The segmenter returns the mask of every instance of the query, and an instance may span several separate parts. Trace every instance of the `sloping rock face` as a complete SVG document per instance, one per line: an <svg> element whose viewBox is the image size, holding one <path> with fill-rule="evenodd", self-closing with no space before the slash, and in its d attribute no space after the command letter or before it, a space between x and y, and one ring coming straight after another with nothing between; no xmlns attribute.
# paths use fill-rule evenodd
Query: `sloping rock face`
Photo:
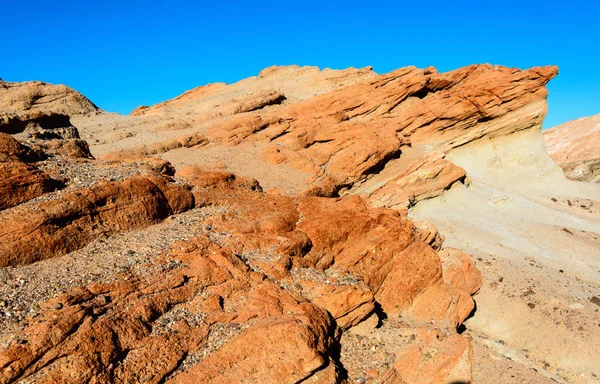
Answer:
<svg viewBox="0 0 600 384"><path fill-rule="evenodd" d="M538 68L525 71L485 65L465 68L439 75L434 69L405 68L295 104L281 110L273 110L268 113L256 113L218 125L206 133L216 145L238 145L248 142L267 142L264 154L272 163L285 164L313 175L316 183L325 185L325 191L339 191L360 185L372 174L381 170L393 159L401 156L402 147L425 145L429 147L408 167L418 171L428 166L419 164L430 161L433 151L440 157L451 149L484 136L493 137L540 125L545 115L547 92L544 85L558 73L555 67ZM461 178L450 171L437 173L446 177L446 186ZM398 180L399 187L405 194L409 183ZM419 195L417 183L414 195Z"/></svg>
<svg viewBox="0 0 600 384"><path fill-rule="evenodd" d="M258 77L245 79L235 84L216 83L194 88L171 100L151 106L141 106L132 112L133 116L154 115L184 114L191 111L195 114L191 121L204 120L247 112L264 108L268 106L282 104L285 100L293 102L307 99L330 90L352 84L363 79L376 76L370 67L359 69L350 68L342 71L325 70L321 71L316 67L285 66L285 67L274 66L261 71ZM252 88L243 86L248 83L253 84Z"/></svg>
<svg viewBox="0 0 600 384"><path fill-rule="evenodd" d="M544 131L544 137L548 153L554 161L562 167L566 176L570 179L580 181L600 182L600 115L590 116L562 124L558 126Z"/></svg>
<svg viewBox="0 0 600 384"><path fill-rule="evenodd" d="M54 113L66 116L89 113L99 110L92 102L80 93L70 88L63 85L54 85L38 81L26 82L6 82L0 81L0 111L9 115L20 115L33 114L37 112L43 113L51 111Z"/></svg>
<svg viewBox="0 0 600 384"><path fill-rule="evenodd" d="M183 187L171 185L168 181L159 178L143 177L139 176L120 182L109 182L87 189L79 190L62 196L58 199L22 209L16 209L2 216L6 224L0 231L0 266L26 264L68 253L81 247L98 235L147 226L169 216L192 208L194 204L193 195Z"/></svg>
<svg viewBox="0 0 600 384"><path fill-rule="evenodd" d="M357 193L378 205L396 208L407 207L423 199L435 197L455 183L464 181L465 171L443 160L448 151L482 137L492 138L535 127L540 127L547 109L545 84L557 74L556 66L521 70L488 65L475 65L440 74L434 68L420 69L409 67L378 76L363 71L362 80L307 99L288 97L284 80L261 83L261 78L254 80L255 88L243 88L245 92L270 85L288 99L281 104L239 114L228 113L212 119L202 112L211 106L210 97L215 91L221 99L226 85L212 85L188 92L176 99L143 110L145 114L153 113L185 120L192 126L202 119L208 119L200 130L209 142L197 148L208 153L211 148L228 148L235 146L235 153L260 150L261 159L256 159L267 168L290 168L299 174L296 190L305 194L330 196ZM234 164L231 169L255 177L259 173ZM180 157L165 155L167 159L184 164L182 151ZM219 108L238 108L233 104L219 103Z"/></svg>

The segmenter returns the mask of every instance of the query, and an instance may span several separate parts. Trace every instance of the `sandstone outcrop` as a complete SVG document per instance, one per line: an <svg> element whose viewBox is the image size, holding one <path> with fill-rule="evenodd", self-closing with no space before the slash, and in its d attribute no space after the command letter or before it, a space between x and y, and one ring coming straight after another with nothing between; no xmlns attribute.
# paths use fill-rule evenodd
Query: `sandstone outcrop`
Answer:
<svg viewBox="0 0 600 384"><path fill-rule="evenodd" d="M562 124L558 126L544 131L544 137L548 153L554 161L562 167L565 174L569 179L580 181L600 182L600 115L590 116Z"/></svg>
<svg viewBox="0 0 600 384"><path fill-rule="evenodd" d="M14 135L32 145L40 146L47 154L84 158L92 158L87 143L80 138L77 128L73 126L70 120L71 116L85 114L100 111L93 103L80 93L63 85L53 85L37 81L20 83L0 82L0 132Z"/></svg>
<svg viewBox="0 0 600 384"><path fill-rule="evenodd" d="M218 333L219 326L228 325L239 329L241 333L226 342L224 346L200 361L185 372L172 378L169 382L211 382L234 383L244 379L268 383L297 382L332 363L326 355L333 342L333 323L327 312L301 299L292 296L257 272L253 272L235 255L204 238L197 238L186 245L185 251L177 254L190 267L136 280L119 280L110 284L96 284L75 290L53 300L46 314L26 330L27 343L10 348L0 355L0 367L3 373L0 382L7 383L22 377L33 377L38 382L68 381L73 382L164 382L190 354L200 352Z"/></svg>
<svg viewBox="0 0 600 384"><path fill-rule="evenodd" d="M217 144L235 145L247 141L270 141L265 153L271 161L289 164L296 168L320 175L319 170L323 168L336 185L352 185L397 156L403 146L427 143L437 150L444 151L486 135L491 136L505 134L540 123L544 116L546 91L544 85L558 73L555 67L538 68L525 71L484 65L468 67L440 75L433 69L405 68L277 110L262 113L258 112L217 126L208 132L209 138ZM532 111L518 111L524 106L541 103L535 112L537 119L530 119ZM511 125L492 124L506 115L514 120Z"/></svg>
<svg viewBox="0 0 600 384"><path fill-rule="evenodd" d="M181 186L177 186L159 177L145 177L139 176L120 182L107 182L92 188L79 190L65 194L57 199L37 204L33 207L17 208L3 215L4 224L0 230L0 266L21 265L65 254L81 247L94 238L102 234L107 235L114 232L138 228L149 225L167 217L172 214L181 212L193 207L194 201L191 192Z"/></svg>
<svg viewBox="0 0 600 384"><path fill-rule="evenodd" d="M61 183L53 179L44 172L35 167L32 163L41 159L43 155L21 144L9 135L0 133L0 210L12 207L26 201L61 187Z"/></svg>
<svg viewBox="0 0 600 384"><path fill-rule="evenodd" d="M545 84L557 74L557 67L544 67L522 70L490 65L475 65L440 74L433 68L421 69L407 67L382 75L365 72L345 86L308 98L294 98L285 80L267 81L281 71L296 73L297 69L275 68L254 79L227 86L222 84L206 86L188 92L173 100L145 109L139 113L181 118L191 121L204 120L201 130L208 140L207 148L236 146L239 153L261 148L264 161L274 165L290 167L308 177L309 183L297 185L297 189L309 195L330 195L356 193L369 199L373 204L400 209L421 200L437 196L453 184L465 180L465 172L443 158L452 149L482 137L495 137L534 127L540 127L547 109ZM267 92L280 92L288 99L282 104L237 114L229 113L210 117L212 97L222 98L227 89L235 95L234 89L248 96L248 88L242 87L252 81L256 83L252 97L258 98L268 84ZM220 108L231 107L231 102L216 103ZM317 75L315 82L322 81Z"/></svg>
<svg viewBox="0 0 600 384"><path fill-rule="evenodd" d="M28 114L42 116L46 113L51 113L62 116L69 116L79 114L83 114L98 111L98 108L88 99L80 93L64 85L54 85L38 81L30 82L0 82L0 112L10 115L24 116Z"/></svg>

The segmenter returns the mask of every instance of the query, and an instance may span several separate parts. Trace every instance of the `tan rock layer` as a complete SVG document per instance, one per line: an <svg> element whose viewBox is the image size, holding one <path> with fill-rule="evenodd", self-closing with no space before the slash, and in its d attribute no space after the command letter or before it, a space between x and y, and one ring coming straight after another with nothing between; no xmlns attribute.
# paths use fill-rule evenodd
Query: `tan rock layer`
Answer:
<svg viewBox="0 0 600 384"><path fill-rule="evenodd" d="M554 161L562 167L566 177L572 180L581 181L600 182L600 115L596 115L568 122L544 131L544 138L548 153Z"/></svg>
<svg viewBox="0 0 600 384"><path fill-rule="evenodd" d="M548 153L558 164L590 160L600 158L600 114L571 121L552 128L548 129L543 132Z"/></svg>
<svg viewBox="0 0 600 384"><path fill-rule="evenodd" d="M561 166L566 177L572 180L580 181L593 182L600 183L600 158L595 159L564 163L558 164Z"/></svg>
<svg viewBox="0 0 600 384"><path fill-rule="evenodd" d="M163 153L180 148L188 148L205 145L209 142L204 135L196 133L196 134L184 136L163 142L126 149L109 153L99 157L104 160L115 161L129 161Z"/></svg>
<svg viewBox="0 0 600 384"><path fill-rule="evenodd" d="M0 82L0 111L10 115L20 115L26 113L49 113L67 115L83 114L97 111L98 109L92 102L80 93L64 85L54 85L38 81L30 82Z"/></svg>

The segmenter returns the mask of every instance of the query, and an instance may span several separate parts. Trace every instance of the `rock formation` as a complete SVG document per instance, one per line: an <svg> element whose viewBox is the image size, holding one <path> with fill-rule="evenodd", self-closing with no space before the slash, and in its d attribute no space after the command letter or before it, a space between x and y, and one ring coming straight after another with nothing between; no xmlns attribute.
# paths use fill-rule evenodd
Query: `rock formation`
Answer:
<svg viewBox="0 0 600 384"><path fill-rule="evenodd" d="M544 131L544 137L549 155L562 167L567 177L572 180L585 181L600 182L600 115L590 116L562 124L558 126Z"/></svg>
<svg viewBox="0 0 600 384"><path fill-rule="evenodd" d="M9 208L43 194L54 190L61 187L61 183L53 179L45 173L31 164L42 157L43 155L23 145L7 134L0 133L0 209Z"/></svg>
<svg viewBox="0 0 600 384"><path fill-rule="evenodd" d="M38 81L17 83L13 82L0 82L0 111L5 114L22 116L27 114L42 113L69 116L88 113L98 111L98 108L88 99L80 93L64 85L53 85Z"/></svg>
<svg viewBox="0 0 600 384"><path fill-rule="evenodd" d="M128 382L173 383L304 382L327 383L432 383L471 382L475 345L459 331L476 308L472 296L486 287L482 273L450 231L438 232L426 207L479 183L479 170L464 158L481 158L485 167L493 167L510 157L487 158L477 151L486 143L539 132L547 109L545 84L558 74L555 66L521 70L489 65L476 65L445 73L408 66L380 76L368 68L338 71L308 67L270 67L254 77L230 85L219 83L198 87L160 105L138 107L129 117L103 112L74 90L37 83L3 83L8 107L0 128L0 167L10 170L0 182L0 217L0 264L10 299L0 302L6 316L0 318L0 383L25 382L124 383Z"/></svg>

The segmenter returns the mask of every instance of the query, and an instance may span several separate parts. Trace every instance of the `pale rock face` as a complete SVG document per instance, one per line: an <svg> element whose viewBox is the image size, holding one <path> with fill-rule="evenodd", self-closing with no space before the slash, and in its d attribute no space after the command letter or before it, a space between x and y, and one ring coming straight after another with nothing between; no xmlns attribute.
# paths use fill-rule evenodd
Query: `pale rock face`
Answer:
<svg viewBox="0 0 600 384"><path fill-rule="evenodd" d="M600 182L600 114L595 116L587 117L568 122L544 131L544 137L548 153L563 169L567 177L573 180L583 181Z"/></svg>

